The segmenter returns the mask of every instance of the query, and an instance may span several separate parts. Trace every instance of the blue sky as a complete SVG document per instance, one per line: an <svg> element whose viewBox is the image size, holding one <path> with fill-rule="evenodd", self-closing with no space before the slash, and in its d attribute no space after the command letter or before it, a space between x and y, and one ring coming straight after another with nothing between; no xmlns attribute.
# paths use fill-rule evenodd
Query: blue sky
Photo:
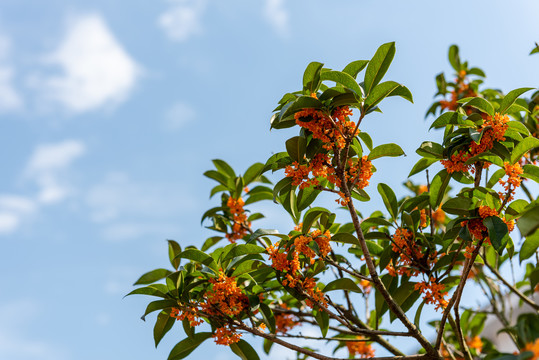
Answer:
<svg viewBox="0 0 539 360"><path fill-rule="evenodd" d="M177 239L180 243L200 245L210 233L198 224L202 213L213 204L207 197L213 184L201 175L216 157L224 159L241 171L283 149L283 142L294 131L269 131L269 117L282 93L300 88L303 70L310 61L324 62L328 68L341 69L350 61L370 58L380 44L396 40L397 54L387 77L405 85L414 93L415 105L393 98L382 107L385 113L366 120L364 130L370 133L376 144L398 142L409 156L378 162L373 182L383 181L397 188L417 158L414 152L423 139L438 139L440 134L428 132L423 117L434 95L434 75L449 70L445 55L450 44L458 44L464 57L487 72L487 85L505 90L539 84L538 58L527 56L535 41L539 41L538 4L534 1L463 1L443 2L276 0L245 1L185 0L164 1L1 0L0 5L0 159L2 174L0 181L0 265L4 285L0 295L0 358L12 360L165 359L171 346L182 337L179 331L171 333L156 351L153 346L151 323L139 320L147 298L122 298L140 274L167 264L166 239ZM263 226L285 229L291 225L272 203L262 206L270 215ZM192 355L195 360L211 356L223 360L234 358L230 352L209 343ZM370 186L375 204L380 204L374 186Z"/></svg>

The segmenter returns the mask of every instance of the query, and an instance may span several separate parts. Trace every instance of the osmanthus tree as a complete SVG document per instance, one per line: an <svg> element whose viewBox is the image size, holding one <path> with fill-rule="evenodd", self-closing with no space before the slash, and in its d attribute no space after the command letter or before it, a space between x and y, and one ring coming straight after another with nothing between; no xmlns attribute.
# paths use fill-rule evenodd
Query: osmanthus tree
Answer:
<svg viewBox="0 0 539 360"><path fill-rule="evenodd" d="M264 339L263 350L268 354L275 343L297 352L297 359L337 359L348 350L348 358L403 359L539 359L539 305L533 298L538 286L539 206L530 183L539 181L539 170L537 166L539 93L526 100L520 97L531 88L516 89L505 94L493 89L480 90L484 73L460 60L457 46L450 47L449 60L457 75L452 83L441 74L437 76L438 99L427 113L435 118L430 128L443 129L442 143L424 142L416 151L421 157L408 176L424 172L425 184L415 184L404 178L410 194L399 199L389 185L379 183L377 190L386 208L363 217L360 212L375 191L367 188L378 158L404 154L397 144L376 145L361 125L386 97L398 96L412 102L412 93L400 83L382 80L395 54L394 42L379 47L371 60L353 61L341 71L333 71L314 61L306 67L301 90L283 95L271 119L272 129L296 128L299 134L286 141L286 151L277 153L264 163L256 163L240 176L223 160L213 160L215 168L204 174L217 182L210 195L220 195L218 206L207 211L202 218L217 235L206 240L200 249L169 241L170 269L156 269L141 276L133 293L159 297L148 305L143 317L157 310L154 332L155 346L174 325L182 327L186 337L171 350L168 360L183 359L208 338L228 347L242 359L258 359L257 351L244 339L247 334ZM265 215L254 211L258 202L274 200L289 214L294 224L288 233L254 227L253 223ZM508 354L482 335L486 316L495 316L519 352ZM473 281L482 290L486 305L477 309L461 302L465 286ZM419 325L422 311L431 305L439 316L433 323L435 336L427 339ZM347 214L343 222L332 209L318 206L317 197L328 191ZM506 305L509 294L515 295L527 310L514 321ZM510 280L500 272L524 261L525 273L521 281ZM395 344L395 337L417 343L418 354L406 355ZM319 336L305 336L301 327L319 326ZM439 162L444 168L429 178L428 167ZM282 176L274 186L266 176L270 170ZM317 343L335 351L325 354L315 348ZM296 345L299 339L311 339L310 347ZM523 188L527 199L516 198L517 188ZM377 357L376 351L393 355Z"/></svg>

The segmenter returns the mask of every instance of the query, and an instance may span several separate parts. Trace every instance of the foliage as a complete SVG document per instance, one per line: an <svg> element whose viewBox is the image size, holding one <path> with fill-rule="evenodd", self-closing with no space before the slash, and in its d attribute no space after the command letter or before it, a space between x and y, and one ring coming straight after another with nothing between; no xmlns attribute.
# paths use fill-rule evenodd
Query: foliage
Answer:
<svg viewBox="0 0 539 360"><path fill-rule="evenodd" d="M155 346L179 319L187 336L172 349L168 360L183 359L208 338L231 349L241 359L258 359L257 351L241 337L248 333L264 339L263 351L269 353L274 343L296 351L298 358L337 359L310 348L293 345L298 337L331 344L335 351L345 347L350 358L375 357L375 352L382 349L400 358L405 355L389 339L402 336L418 343L419 352L404 358L454 359L539 359L539 305L532 299L538 287L539 205L528 184L539 181L538 148L539 91L532 94L530 101L520 97L533 89L524 87L505 93L492 89L480 89L486 74L460 59L458 46L449 47L449 61L457 76L449 82L443 73L436 77L437 99L426 114L435 116L431 129L443 129L443 142L424 141L416 151L420 158L408 176L425 172L427 184L404 183L412 195L398 197L390 186L380 183L376 189L386 208L363 218L356 207L369 200L375 191L366 192L378 158L405 154L397 143L375 145L369 134L361 130L362 121L388 97L397 96L412 102L412 95L406 87L394 81L382 81L395 55L395 43L382 44L371 59L354 61L338 72L313 61L304 71L302 89L282 96L271 119L272 129L297 128L300 133L285 142L286 151L274 154L264 164L256 163L240 176L223 160L213 160L215 168L204 174L217 182L210 195L220 195L220 204L204 213L202 221L218 234L206 240L200 249L169 241L169 253L172 270L158 269L145 274L134 284L142 286L130 293L155 296L143 315L159 311L154 329ZM247 209L259 202L274 200L290 215L296 227L285 235L273 229L256 229L252 224L265 215ZM482 334L487 315L496 317L521 353L506 354ZM490 306L477 309L461 303L464 287L472 281L481 289ZM422 311L431 304L440 316L433 323L437 337L428 340L419 326ZM347 212L347 222L338 222L336 213L315 204L321 192L333 193L339 206ZM526 272L522 280L513 284L500 273L514 262L525 263ZM511 294L528 310L513 323L506 307ZM320 337L303 336L298 327L315 325L320 328ZM428 168L439 161L444 167L429 180ZM400 322L403 332L382 328L382 324ZM266 175L270 171L285 175L273 185ZM515 220L523 237L522 246L516 246ZM528 199L515 198L519 187ZM197 331L202 323L208 324L206 333Z"/></svg>

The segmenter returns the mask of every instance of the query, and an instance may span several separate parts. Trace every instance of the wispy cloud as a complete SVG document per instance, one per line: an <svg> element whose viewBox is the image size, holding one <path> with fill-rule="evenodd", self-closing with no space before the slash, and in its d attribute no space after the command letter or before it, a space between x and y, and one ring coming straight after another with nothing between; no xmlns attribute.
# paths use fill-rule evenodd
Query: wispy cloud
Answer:
<svg viewBox="0 0 539 360"><path fill-rule="evenodd" d="M13 85L14 69L9 63L10 52L11 48L11 41L7 36L0 34L0 112L16 110L22 107L23 103L22 98L15 89Z"/></svg>
<svg viewBox="0 0 539 360"><path fill-rule="evenodd" d="M112 106L122 102L128 97L141 73L139 67L113 35L101 16L97 14L90 14L70 19L66 35L57 49L44 57L45 64L59 67L60 75L45 76L34 79L34 86L39 86L43 92L44 98L59 104L71 112L78 113L108 106Z"/></svg>
<svg viewBox="0 0 539 360"><path fill-rule="evenodd" d="M289 26L288 21L289 15L287 11L284 6L284 0L266 0L264 10L264 15L266 19L276 32L283 36L287 36L289 32Z"/></svg>
<svg viewBox="0 0 539 360"><path fill-rule="evenodd" d="M32 155L28 163L25 173L25 177L32 179L37 183L40 189L37 198L40 203L50 204L58 202L62 200L68 195L70 190L68 185L62 179L64 173L75 159L84 154L85 150L85 146L80 140L67 140L57 143L39 145Z"/></svg>
<svg viewBox="0 0 539 360"><path fill-rule="evenodd" d="M62 142L38 145L30 157L22 176L25 181L37 185L37 193L32 195L0 194L0 235L14 232L30 217L44 206L60 202L70 195L72 189L67 180L70 167L73 162L85 153L85 145L79 140L66 140Z"/></svg>
<svg viewBox="0 0 539 360"><path fill-rule="evenodd" d="M159 26L163 29L169 38L176 41L182 42L187 40L193 36L201 33L202 31L201 19L206 7L206 0L169 0L170 8L159 17L158 22Z"/></svg>
<svg viewBox="0 0 539 360"><path fill-rule="evenodd" d="M177 102L169 108L165 114L165 125L167 129L172 130L177 130L196 119L196 113L194 109L188 104L184 102Z"/></svg>

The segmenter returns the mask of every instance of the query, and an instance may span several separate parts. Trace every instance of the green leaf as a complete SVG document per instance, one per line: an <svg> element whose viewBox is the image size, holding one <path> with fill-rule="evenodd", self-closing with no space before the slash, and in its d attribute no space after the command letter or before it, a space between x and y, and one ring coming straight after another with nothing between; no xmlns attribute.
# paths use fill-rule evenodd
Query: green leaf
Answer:
<svg viewBox="0 0 539 360"><path fill-rule="evenodd" d="M429 130L433 128L440 128L444 127L449 124L455 125L460 124L464 122L462 114L452 111L448 111L450 112L445 112L438 117L432 124L429 129Z"/></svg>
<svg viewBox="0 0 539 360"><path fill-rule="evenodd" d="M467 106L475 108L491 116L494 116L494 108L491 103L484 99L479 97L475 97L470 100L466 102L463 106Z"/></svg>
<svg viewBox="0 0 539 360"><path fill-rule="evenodd" d="M176 307L178 305L177 301L173 300L158 300L149 303L144 313L141 317L142 320L145 321L145 317L149 314L153 312L158 310L162 310L168 308Z"/></svg>
<svg viewBox="0 0 539 360"><path fill-rule="evenodd" d="M382 45L378 48L373 57L369 63L366 70L364 83L365 91L368 94L381 80L387 71L392 61L395 54L395 42L391 42Z"/></svg>
<svg viewBox="0 0 539 360"><path fill-rule="evenodd" d="M523 174L520 175L523 177L528 178L533 180L534 181L539 183L539 167L535 165L528 164L523 166Z"/></svg>
<svg viewBox="0 0 539 360"><path fill-rule="evenodd" d="M244 340L241 339L239 342L230 345L231 350L243 360L260 360L258 355L251 345Z"/></svg>
<svg viewBox="0 0 539 360"><path fill-rule="evenodd" d="M306 151L306 140L304 137L296 136L287 140L285 144L287 151L291 158L299 163L303 161Z"/></svg>
<svg viewBox="0 0 539 360"><path fill-rule="evenodd" d="M367 60L358 60L350 63L344 68L342 72L346 73L353 77L354 79L357 77L358 73L362 71L367 65L370 62Z"/></svg>
<svg viewBox="0 0 539 360"><path fill-rule="evenodd" d="M175 241L173 240L168 240L169 259L172 266L177 270L180 264L180 260L178 258L176 261L175 257L181 252L181 248L179 244Z"/></svg>
<svg viewBox="0 0 539 360"><path fill-rule="evenodd" d="M264 164L260 163L255 163L248 168L243 176L244 181L246 186L258 178L261 174L264 168Z"/></svg>
<svg viewBox="0 0 539 360"><path fill-rule="evenodd" d="M410 90L403 85L400 85L400 86L391 92L388 96L390 97L395 96L399 96L404 99L409 101L409 102L413 103L413 96Z"/></svg>
<svg viewBox="0 0 539 360"><path fill-rule="evenodd" d="M533 88L521 88L510 91L504 98L503 98L497 111L497 112L501 114L505 114L506 112L517 99L519 96L526 92L535 89Z"/></svg>
<svg viewBox="0 0 539 360"><path fill-rule="evenodd" d="M303 87L311 93L316 91L320 83L320 72L324 64L317 62L311 62L307 67L304 73L303 80Z"/></svg>
<svg viewBox="0 0 539 360"><path fill-rule="evenodd" d="M521 235L525 237L528 236L534 232L539 228L539 206L537 205L530 209L525 212L517 221L517 225L521 233Z"/></svg>
<svg viewBox="0 0 539 360"><path fill-rule="evenodd" d="M288 239L288 235L284 235L279 233L278 230L270 229L257 229L251 236L248 241L248 243L250 243L263 236L274 236L278 237L282 239Z"/></svg>
<svg viewBox="0 0 539 360"><path fill-rule="evenodd" d="M382 157L395 157L400 156L405 154L401 147L398 145L393 143L389 143L389 144L380 145L376 147L372 150L368 156L367 160L371 161L372 160Z"/></svg>
<svg viewBox="0 0 539 360"><path fill-rule="evenodd" d="M333 241L345 243L359 246L359 240L353 235L349 233L337 233L332 236L331 240Z"/></svg>
<svg viewBox="0 0 539 360"><path fill-rule="evenodd" d="M435 160L443 159L443 148L440 144L430 141L426 141L421 144L421 145L416 151L417 154L422 156L426 158L437 159Z"/></svg>
<svg viewBox="0 0 539 360"><path fill-rule="evenodd" d="M369 134L363 131L359 133L358 137L360 138L370 151L372 151L373 147L373 142Z"/></svg>
<svg viewBox="0 0 539 360"><path fill-rule="evenodd" d="M176 320L173 316L172 318L169 313L165 312L161 312L158 316L153 330L155 345L157 347L159 343L164 336L173 326Z"/></svg>
<svg viewBox="0 0 539 360"><path fill-rule="evenodd" d="M526 126L522 123L518 121L509 121L507 124L509 129L512 129L526 136L530 136L530 132Z"/></svg>
<svg viewBox="0 0 539 360"><path fill-rule="evenodd" d="M302 233L306 234L307 233L308 233L313 224L316 220L319 217L324 213L330 213L327 209L319 207L315 207L308 210L305 214L303 218Z"/></svg>
<svg viewBox="0 0 539 360"><path fill-rule="evenodd" d="M534 53L539 53L539 44L538 46L536 42L536 45L531 51L529 55L536 54Z"/></svg>
<svg viewBox="0 0 539 360"><path fill-rule="evenodd" d="M292 159L289 156L287 152L281 152L273 155L267 160L261 173L263 173L269 170L275 171L284 168L292 163Z"/></svg>
<svg viewBox="0 0 539 360"><path fill-rule="evenodd" d="M442 202L443 198L451 177L447 172L448 171L444 169L437 173L433 179L430 187L429 196L430 205L434 209L438 208L439 204Z"/></svg>
<svg viewBox="0 0 539 360"><path fill-rule="evenodd" d="M442 210L446 212L451 214L462 215L470 215L470 209L473 205L473 201L471 199L467 198L455 197L457 198L452 198L446 201L442 206Z"/></svg>
<svg viewBox="0 0 539 360"><path fill-rule="evenodd" d="M522 156L529 151L538 147L539 147L539 139L538 139L534 137L530 136L525 138L516 145L512 152L511 157L511 163L514 164L518 161L519 161Z"/></svg>
<svg viewBox="0 0 539 360"><path fill-rule="evenodd" d="M459 55L459 49L457 45L451 45L449 49L448 56L449 61L454 70L459 71L460 71L461 67Z"/></svg>
<svg viewBox="0 0 539 360"><path fill-rule="evenodd" d="M539 247L539 231L536 231L530 235L526 237L525 241L524 241L520 250L519 257L520 262L521 262L529 258L533 255L534 255L537 250Z"/></svg>
<svg viewBox="0 0 539 360"><path fill-rule="evenodd" d="M293 179L290 177L286 177L282 179L274 186L273 193L273 200L276 204L277 202L276 198L277 199L279 195L282 195L282 193L287 191L291 191L291 186Z"/></svg>
<svg viewBox="0 0 539 360"><path fill-rule="evenodd" d="M173 273L169 270L165 269L155 269L142 275L133 285L144 285L153 283L166 277Z"/></svg>
<svg viewBox="0 0 539 360"><path fill-rule="evenodd" d="M417 309L416 312L414 319L414 323L417 328L420 328L420 319L423 307L424 307L425 303L425 301L423 300Z"/></svg>
<svg viewBox="0 0 539 360"><path fill-rule="evenodd" d="M209 170L205 172L204 171L204 176L205 176L218 182L224 186L228 188L228 177L225 175L217 171L213 170Z"/></svg>
<svg viewBox="0 0 539 360"><path fill-rule="evenodd" d="M232 248L224 258L222 262L226 262L228 260L241 256L251 254L256 254L261 253L265 251L265 248L262 247L257 245L251 244L239 244Z"/></svg>
<svg viewBox="0 0 539 360"><path fill-rule="evenodd" d="M383 183L379 183L377 189L381 196L386 207L393 219L397 219L397 213L398 207L397 200L395 194L391 188L387 185Z"/></svg>
<svg viewBox="0 0 539 360"><path fill-rule="evenodd" d="M218 159L213 159L212 162L219 172L227 176L228 177L233 178L237 177L233 169L229 164L222 160Z"/></svg>
<svg viewBox="0 0 539 360"><path fill-rule="evenodd" d="M264 303L260 303L260 311L263 317L264 321L268 328L271 333L275 333L276 331L276 321L273 312L269 307L268 305Z"/></svg>
<svg viewBox="0 0 539 360"><path fill-rule="evenodd" d="M215 261L212 257L197 249L187 249L180 253L176 258L182 258L192 260L207 266L212 269L216 272L218 271L218 267Z"/></svg>
<svg viewBox="0 0 539 360"><path fill-rule="evenodd" d="M497 216L489 216L483 220L483 224L487 227L490 240L495 250L500 254L502 253L504 249L507 244L507 240L503 239L508 235L508 228L506 224Z"/></svg>
<svg viewBox="0 0 539 360"><path fill-rule="evenodd" d="M157 296L155 297L167 298L166 291L167 293L166 285L160 284L155 284L149 286L136 289L132 291L126 295L124 296L136 295L134 294L144 295ZM162 289L158 288L156 285L162 285L165 287Z"/></svg>
<svg viewBox="0 0 539 360"><path fill-rule="evenodd" d="M348 278L339 278L327 284L323 290L326 293L331 291L340 290L346 290L358 293L363 293L361 290L354 281Z"/></svg>
<svg viewBox="0 0 539 360"><path fill-rule="evenodd" d="M395 90L401 86L401 85L393 81L388 81L379 84L375 86L367 97L365 101L365 111L369 110L375 106L388 96Z"/></svg>
<svg viewBox="0 0 539 360"><path fill-rule="evenodd" d="M413 167L408 176L409 177L418 173L426 169L431 165L434 163L438 161L438 159L432 158L421 158Z"/></svg>
<svg viewBox="0 0 539 360"><path fill-rule="evenodd" d="M346 73L341 72L337 71L329 71L321 73L320 77L322 81L328 80L333 81L346 87L354 91L358 95L362 97L363 95L363 90L352 76Z"/></svg>
<svg viewBox="0 0 539 360"><path fill-rule="evenodd" d="M313 108L318 109L322 108L322 104L319 100L314 98L310 96L301 96L296 99L288 108L281 113L280 118L283 119L296 113L297 112L306 108Z"/></svg>
<svg viewBox="0 0 539 360"><path fill-rule="evenodd" d="M194 334L192 337L189 337L179 342L174 346L169 355L168 360L177 360L186 358L189 354L195 350L200 344L212 336L211 332L202 332Z"/></svg>
<svg viewBox="0 0 539 360"><path fill-rule="evenodd" d="M327 312L322 309L318 309L315 316L316 321L320 328L322 336L326 337L329 327L329 316Z"/></svg>

